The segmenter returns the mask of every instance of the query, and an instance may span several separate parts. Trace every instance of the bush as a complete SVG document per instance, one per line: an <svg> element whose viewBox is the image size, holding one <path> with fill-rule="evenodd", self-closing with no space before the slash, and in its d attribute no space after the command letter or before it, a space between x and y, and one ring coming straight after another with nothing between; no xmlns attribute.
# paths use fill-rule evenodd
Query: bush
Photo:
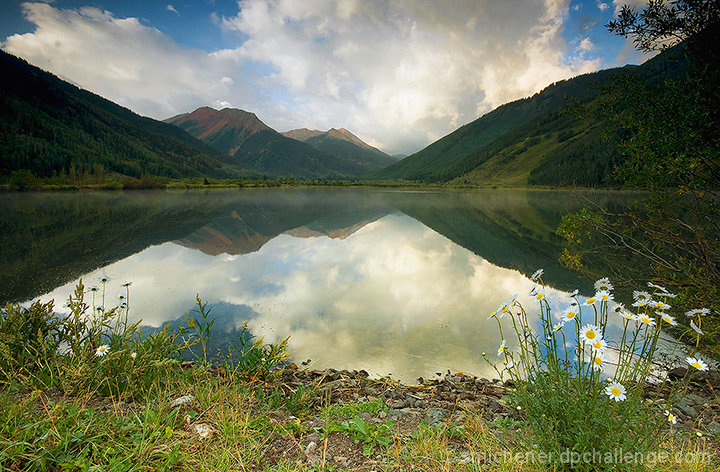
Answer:
<svg viewBox="0 0 720 472"><path fill-rule="evenodd" d="M596 281L597 294L581 303L575 293L567 310L555 322L543 289L535 286L529 294L539 303L540 315L537 329L532 325L525 310L515 297L499 307L490 317L497 320L502 342L497 354L505 360L503 371L498 371L501 378L507 373L517 386L510 396L531 431L533 444L543 452L552 466L564 470L633 470L638 463L618 461L618 453L648 453L656 451L660 441L659 430L666 421L675 422L670 406L687 384L675 384L668 399L644 399L643 393L650 371L662 324L676 324L675 319L664 311L671 307L665 302L672 295L663 288L650 284L656 290L652 295L646 292L635 292L637 312L633 314L622 305L613 303L612 286L606 278ZM510 316L518 348L512 352L507 346L500 321L504 316ZM620 316L623 329L619 341L610 340L608 330L610 316ZM707 369L705 363L693 358L686 359L694 368ZM700 317L704 310L697 310L687 315ZM538 271L532 278L539 280L543 271Z"/></svg>

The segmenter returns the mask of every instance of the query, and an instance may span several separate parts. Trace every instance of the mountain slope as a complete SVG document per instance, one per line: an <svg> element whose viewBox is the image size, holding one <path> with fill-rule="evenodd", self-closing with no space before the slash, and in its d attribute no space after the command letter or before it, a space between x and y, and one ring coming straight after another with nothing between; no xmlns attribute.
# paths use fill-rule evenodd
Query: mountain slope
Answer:
<svg viewBox="0 0 720 472"><path fill-rule="evenodd" d="M279 176L289 175L302 178L345 178L359 175L367 169L346 158L332 155L300 141L286 137L266 125L253 114L242 110L229 108L218 110L207 107L202 107L190 113L168 118L165 122L179 127L205 142L217 150L227 154L240 166L251 168L259 172Z"/></svg>
<svg viewBox="0 0 720 472"><path fill-rule="evenodd" d="M613 167L619 163L619 154L612 141L604 141L601 136L604 125L599 113L589 113L580 117L569 109L578 104L586 105L586 112L591 109L602 88L609 86L617 79L633 75L647 81L656 81L677 73L684 67L679 49L673 48L639 66L627 66L583 75L553 84L533 96L503 105L435 142L418 152L387 168L362 176L371 179L401 179L462 184L496 184L519 185L535 184L558 185L605 185L614 183L611 176Z"/></svg>
<svg viewBox="0 0 720 472"><path fill-rule="evenodd" d="M282 133L283 135L306 143L324 152L354 163L360 173L381 169L397 162L397 160L368 144L344 128L337 129L333 128L325 132L303 128Z"/></svg>
<svg viewBox="0 0 720 472"><path fill-rule="evenodd" d="M0 175L6 175L16 170L26 169L41 177L48 177L58 172L101 173L108 172L138 177L144 174L173 177L209 176L218 177L234 177L239 175L239 169L231 165L228 158L176 127L138 115L99 96L70 84L14 56L0 50L0 68L2 75L0 90Z"/></svg>

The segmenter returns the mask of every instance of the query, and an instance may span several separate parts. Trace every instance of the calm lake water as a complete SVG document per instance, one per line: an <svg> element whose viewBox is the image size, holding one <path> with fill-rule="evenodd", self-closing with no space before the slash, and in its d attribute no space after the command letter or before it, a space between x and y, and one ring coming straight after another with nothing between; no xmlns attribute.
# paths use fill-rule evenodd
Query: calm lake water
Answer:
<svg viewBox="0 0 720 472"><path fill-rule="evenodd" d="M557 261L563 242L554 232L562 216L592 201L606 208L620 208L631 196L617 192L532 191L528 190L419 191L366 189L298 189L294 188L184 192L154 191L83 193L0 194L0 302L54 299L59 312L81 277L87 286L98 285L100 277L109 276L106 297L114 307L124 282L130 282L130 317L149 327L183 323L185 313L194 309L196 293L212 308L218 340L234 337L245 322L253 334L275 343L289 336L289 347L296 362L312 358L312 368L364 369L375 375L388 375L407 382L449 369L490 376L494 374L480 356L484 350L494 360L499 340L495 324L486 318L501 303L517 293L525 306L536 311L527 294L533 284L528 278L537 268L544 268L548 299L557 311L568 306L567 293L578 287L583 295L593 294L592 283L560 267Z"/></svg>

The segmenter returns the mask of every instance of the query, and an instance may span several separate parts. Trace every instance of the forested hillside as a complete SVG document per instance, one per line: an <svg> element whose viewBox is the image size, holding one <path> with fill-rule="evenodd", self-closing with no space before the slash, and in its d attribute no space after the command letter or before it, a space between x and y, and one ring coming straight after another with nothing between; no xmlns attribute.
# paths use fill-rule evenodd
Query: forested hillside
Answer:
<svg viewBox="0 0 720 472"><path fill-rule="evenodd" d="M627 66L583 75L553 84L533 96L503 105L395 164L379 171L369 173L364 176L371 179L400 179L427 182L450 182L454 184L514 185L521 186L533 184L571 186L590 186L614 185L618 182L612 171L621 159L612 130L608 130L597 100L603 90L619 80L634 77L642 81L655 82L674 76L686 67L680 49L675 47L639 66Z"/></svg>
<svg viewBox="0 0 720 472"><path fill-rule="evenodd" d="M171 177L210 176L219 177L239 176L239 169L231 164L228 158L177 127L137 115L131 111L90 92L81 89L0 50L0 69L2 78L0 89L0 175L6 175L19 170L29 171L38 177L68 174L77 175L113 173L136 177L146 174Z"/></svg>

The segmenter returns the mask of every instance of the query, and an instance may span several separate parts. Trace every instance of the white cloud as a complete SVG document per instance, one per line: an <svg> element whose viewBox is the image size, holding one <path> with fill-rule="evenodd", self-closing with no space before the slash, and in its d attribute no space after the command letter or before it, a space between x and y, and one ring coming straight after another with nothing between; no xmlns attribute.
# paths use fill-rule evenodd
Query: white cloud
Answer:
<svg viewBox="0 0 720 472"><path fill-rule="evenodd" d="M610 6L608 3L607 3L599 1L596 2L598 8L602 11L604 11L611 7Z"/></svg>
<svg viewBox="0 0 720 472"><path fill-rule="evenodd" d="M503 103L535 93L552 82L596 69L600 62L577 55L568 57L569 49L561 35L568 10L569 0L518 0L499 2L492 0L456 0L448 2L321 0L299 2L288 0L242 0L237 16L216 19L226 33L237 31L239 45L210 53L182 48L158 30L144 25L136 18L119 18L96 9L60 10L46 4L25 4L26 18L37 26L34 32L8 37L3 46L6 50L138 112L161 119L199 106L224 102L257 113L262 120L280 131L297 127L323 129L342 126L390 152L412 152Z"/></svg>
<svg viewBox="0 0 720 472"><path fill-rule="evenodd" d="M238 67L238 59L228 59L196 50L183 48L156 29L144 25L136 18L117 18L110 12L88 7L77 10L60 10L43 3L25 3L23 7L27 20L37 25L33 33L10 35L2 45L4 51L22 57L38 67L51 71L62 78L128 107L141 114L161 119L221 100L249 108L256 106L264 99L258 91L235 73ZM235 76L234 83L228 83L229 76Z"/></svg>
<svg viewBox="0 0 720 472"><path fill-rule="evenodd" d="M179 15L179 13L175 7L171 4L168 4L166 8L166 10L174 13L178 15Z"/></svg>

